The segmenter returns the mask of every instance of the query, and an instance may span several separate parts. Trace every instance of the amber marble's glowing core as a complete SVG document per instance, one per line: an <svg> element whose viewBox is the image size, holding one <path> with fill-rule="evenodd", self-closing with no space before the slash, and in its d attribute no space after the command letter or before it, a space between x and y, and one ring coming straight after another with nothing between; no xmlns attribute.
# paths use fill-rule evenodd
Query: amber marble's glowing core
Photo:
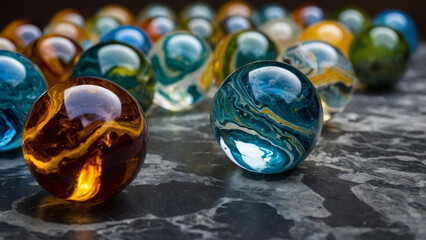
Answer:
<svg viewBox="0 0 426 240"><path fill-rule="evenodd" d="M31 172L40 185L53 195L60 198L72 201L102 201L111 197L120 191L132 181L137 175L146 155L148 136L148 129L144 114L138 103L124 89L109 81L97 78L85 77L62 82L52 87L39 98L33 106L28 115L24 127L22 141L24 157Z"/></svg>

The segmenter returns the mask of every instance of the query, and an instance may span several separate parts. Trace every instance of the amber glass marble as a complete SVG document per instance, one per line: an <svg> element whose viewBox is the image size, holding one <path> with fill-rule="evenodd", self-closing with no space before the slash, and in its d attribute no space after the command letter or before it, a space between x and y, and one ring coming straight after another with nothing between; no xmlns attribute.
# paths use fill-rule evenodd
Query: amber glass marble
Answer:
<svg viewBox="0 0 426 240"><path fill-rule="evenodd" d="M3 29L2 33L3 35L12 39L19 43L21 45L25 47L31 43L33 41L38 38L43 34L41 29L35 24L32 21L24 19L19 19L21 20L16 20L10 23Z"/></svg>
<svg viewBox="0 0 426 240"><path fill-rule="evenodd" d="M127 8L121 5L113 4L112 5L108 5L100 9L96 14L96 16L101 17L111 17L116 19L123 25L129 25L134 23L135 21L135 17L131 11Z"/></svg>
<svg viewBox="0 0 426 240"><path fill-rule="evenodd" d="M124 89L109 81L97 78L87 77L73 79L56 85L43 94L32 107L25 122L22 139L24 158L33 176L42 187L56 197L68 200L81 202L88 201L93 202L106 200L120 191L130 183L137 175L144 161L147 152L148 134L148 129L145 116L139 105Z"/></svg>
<svg viewBox="0 0 426 240"><path fill-rule="evenodd" d="M341 23L334 21L322 21L311 26L305 29L298 40L302 41L313 40L318 40L323 41L330 44L334 46L344 53L346 57L349 56L349 49L354 38L354 37L351 31Z"/></svg>
<svg viewBox="0 0 426 240"><path fill-rule="evenodd" d="M78 43L64 36L56 34L48 34L38 39L26 48L24 53L29 58L41 69L45 77L49 87L51 87L56 84L63 81L68 80L74 67L83 51Z"/></svg>
<svg viewBox="0 0 426 240"><path fill-rule="evenodd" d="M314 5L307 4L303 4L293 10L291 15L294 20L304 28L305 28L313 24L321 21L325 19L325 14L323 10L319 7Z"/></svg>
<svg viewBox="0 0 426 240"><path fill-rule="evenodd" d="M253 6L249 3L245 1L235 0L232 1L229 1L224 4L218 9L216 19L219 23L223 21L226 18L230 16L236 16L234 15L242 16L250 19L254 10Z"/></svg>
<svg viewBox="0 0 426 240"><path fill-rule="evenodd" d="M87 32L85 28L82 27L71 22L63 21L59 21L57 22L51 23L44 29L44 33L47 34L54 34L54 33L62 35L72 39L77 42L85 49L93 45L94 41L94 37L93 37Z"/></svg>
<svg viewBox="0 0 426 240"><path fill-rule="evenodd" d="M85 27L86 25L86 18L84 14L78 10L74 9L64 9L58 12L51 18L50 23L63 22L68 22L72 23L81 27Z"/></svg>
<svg viewBox="0 0 426 240"><path fill-rule="evenodd" d="M22 52L23 50L23 46L18 42L10 38L0 34L0 50L6 50L14 52Z"/></svg>

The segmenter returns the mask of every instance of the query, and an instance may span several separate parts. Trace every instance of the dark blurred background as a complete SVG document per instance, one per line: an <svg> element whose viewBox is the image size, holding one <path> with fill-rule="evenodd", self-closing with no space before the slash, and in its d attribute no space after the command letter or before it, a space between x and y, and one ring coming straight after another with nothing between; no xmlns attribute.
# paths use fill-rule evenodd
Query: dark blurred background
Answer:
<svg viewBox="0 0 426 240"><path fill-rule="evenodd" d="M23 18L34 20L42 26L46 25L52 15L56 12L64 8L76 8L84 12L90 16L103 6L113 3L121 4L127 7L136 14L145 6L153 2L166 4L178 11L192 1L188 0L184 1L180 0L167 1L139 0L70 0L0 0L0 7L1 11L0 18L0 28L2 28L8 23L16 19ZM373 17L378 13L389 8L398 8L404 10L414 18L418 27L422 39L426 39L426 28L422 27L426 25L426 18L425 14L426 8L426 0L331 0L309 1L280 1L258 0L247 0L256 7L260 7L266 3L275 2L283 4L290 10L303 3L313 3L323 8L327 13L331 13L341 7L349 5L359 6L365 10ZM216 8L228 1L224 0L211 1L204 1Z"/></svg>

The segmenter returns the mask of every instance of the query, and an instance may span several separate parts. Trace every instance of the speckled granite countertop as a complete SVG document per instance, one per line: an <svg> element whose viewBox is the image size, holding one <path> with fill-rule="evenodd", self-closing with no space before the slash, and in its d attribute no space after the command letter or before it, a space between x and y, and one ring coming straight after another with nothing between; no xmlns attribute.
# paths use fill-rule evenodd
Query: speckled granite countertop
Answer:
<svg viewBox="0 0 426 240"><path fill-rule="evenodd" d="M0 153L0 239L133 239L234 239L426 239L426 45L422 45L403 81L392 91L377 92L365 91L357 92L346 110L324 127L321 139L315 150L300 166L288 173L276 175L260 175L247 172L239 168L229 161L213 138L209 123L209 107L211 98L191 112L174 114L153 108L148 114L150 126L150 144L147 157L140 173L134 182L115 198L100 204L72 204L53 198L38 186L30 174L20 152Z"/></svg>

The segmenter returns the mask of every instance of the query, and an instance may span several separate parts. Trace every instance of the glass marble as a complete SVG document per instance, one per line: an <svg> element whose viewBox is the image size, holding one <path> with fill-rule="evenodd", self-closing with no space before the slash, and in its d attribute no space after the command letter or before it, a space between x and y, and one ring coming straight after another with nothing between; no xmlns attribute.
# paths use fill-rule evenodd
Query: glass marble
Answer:
<svg viewBox="0 0 426 240"><path fill-rule="evenodd" d="M144 110L145 112L151 106L154 94L154 87L156 81L153 70L149 61L142 52L130 45L119 42L109 41L97 44L85 51L76 65L72 74L72 78L89 76L103 78L107 79L119 85L132 94Z"/></svg>
<svg viewBox="0 0 426 240"><path fill-rule="evenodd" d="M79 43L83 48L84 49L86 49L93 45L95 40L86 30L86 29L82 27L71 22L63 21L56 21L58 22L51 23L44 29L44 33L47 34L59 34L67 37Z"/></svg>
<svg viewBox="0 0 426 240"><path fill-rule="evenodd" d="M253 14L254 8L251 4L245 1L237 0L230 0L232 1L228 1L219 8L217 12L216 19L219 23L223 21L226 18L230 16L242 16L247 18L251 18L252 14Z"/></svg>
<svg viewBox="0 0 426 240"><path fill-rule="evenodd" d="M117 19L110 17L103 17L99 16L94 18L89 21L87 26L88 32L93 35L95 39L98 39L102 37L111 31L117 28L122 25Z"/></svg>
<svg viewBox="0 0 426 240"><path fill-rule="evenodd" d="M216 43L219 41L220 36L218 31L214 24L212 22L205 18L199 17L194 17L187 20L183 23L182 24L180 28L182 30L186 30L193 33L204 40L208 43L209 43L212 48L214 48Z"/></svg>
<svg viewBox="0 0 426 240"><path fill-rule="evenodd" d="M220 26L220 30L221 28L222 35L226 35L238 32L243 30L252 29L254 28L254 25L250 19L246 17L242 16L234 15L235 16L230 16L221 21Z"/></svg>
<svg viewBox="0 0 426 240"><path fill-rule="evenodd" d="M302 5L297 8L293 10L292 15L293 19L304 28L305 28L313 24L321 21L325 19L325 14L323 10L319 7L314 5Z"/></svg>
<svg viewBox="0 0 426 240"><path fill-rule="evenodd" d="M189 109L193 107L204 99L212 83L211 68L208 66L212 58L212 54L210 48L207 43L197 36L191 33L183 31L179 31L167 35L155 44L149 55L157 78L156 89L154 100L156 104L166 109L173 111L181 111Z"/></svg>
<svg viewBox="0 0 426 240"><path fill-rule="evenodd" d="M378 16L374 18L373 23L375 25L385 25L393 28L399 31L404 36L406 40L409 45L411 54L413 55L417 49L419 44L419 35L417 27L413 19L406 13L400 10L396 9L393 9L382 12Z"/></svg>
<svg viewBox="0 0 426 240"><path fill-rule="evenodd" d="M70 201L81 202L96 202L103 201L115 195L127 186L137 175L145 159L148 141L148 127L143 111L134 99L124 89L109 81L96 78L77 78L56 85L43 94L32 107L25 122L22 137L22 146L25 160L36 181L48 192L56 197Z"/></svg>
<svg viewBox="0 0 426 240"><path fill-rule="evenodd" d="M112 4L104 7L99 10L95 15L95 16L102 17L111 17L117 19L120 24L123 25L130 25L134 23L135 22L135 18L132 12L127 8L121 5L116 4Z"/></svg>
<svg viewBox="0 0 426 240"><path fill-rule="evenodd" d="M410 49L408 44L402 34L392 28L385 26L371 26L356 37L350 49L350 59L353 65L356 75L360 82L368 87L379 88L389 87L397 83L403 76L407 68L410 57Z"/></svg>
<svg viewBox="0 0 426 240"><path fill-rule="evenodd" d="M72 9L70 8L68 9L64 9L58 12L51 18L50 23L63 22L68 22L74 24L83 28L86 26L86 21L87 21L86 17L83 13L76 9Z"/></svg>
<svg viewBox="0 0 426 240"><path fill-rule="evenodd" d="M218 89L212 103L210 121L213 132L217 141L230 160L242 168L249 171L266 174L272 174L285 172L297 166L311 153L320 137L322 126L322 109L320 99L315 88L305 75L292 66L280 62L270 61L260 61L243 66L229 76Z"/></svg>
<svg viewBox="0 0 426 240"><path fill-rule="evenodd" d="M271 20L259 26L259 30L265 33L276 45L279 49L280 54L289 47L295 44L298 40L302 32L302 29L299 24L298 24L289 18L285 19L277 19Z"/></svg>
<svg viewBox="0 0 426 240"><path fill-rule="evenodd" d="M16 20L10 23L3 29L2 34L3 35L10 38L14 40L24 47L28 46L31 42L38 38L42 36L43 34L41 30L36 24L29 20L23 19L19 19L21 20Z"/></svg>
<svg viewBox="0 0 426 240"><path fill-rule="evenodd" d="M15 52L23 52L24 47L18 42L13 39L0 34L0 50L5 50Z"/></svg>
<svg viewBox="0 0 426 240"><path fill-rule="evenodd" d="M48 86L51 87L60 82L68 80L74 67L83 51L80 45L76 42L64 36L57 34L48 34L32 42L24 51L25 55L30 59L40 68L46 79Z"/></svg>
<svg viewBox="0 0 426 240"><path fill-rule="evenodd" d="M139 27L143 29L150 37L153 43L154 43L160 38L165 35L174 31L178 28L175 22L171 19L167 17L152 17L154 18L149 18L139 23Z"/></svg>
<svg viewBox="0 0 426 240"><path fill-rule="evenodd" d="M323 117L324 121L328 121L335 114L342 111L349 101L353 93L355 79L356 79L352 65L348 58L339 50L333 46L324 42L318 41L305 41L287 49L281 56L281 61L289 64L296 68L308 77L311 82L316 88L321 98L324 116Z"/></svg>
<svg viewBox="0 0 426 240"><path fill-rule="evenodd" d="M254 11L252 18L256 26L259 26L271 20L278 19L283 19L288 18L290 14L286 8L280 4L276 3L271 3L265 5L259 9Z"/></svg>
<svg viewBox="0 0 426 240"><path fill-rule="evenodd" d="M21 147L21 135L25 118L35 100L46 90L46 85L44 77L37 67L28 59L21 54L9 51L0 50L0 89L2 89L2 94L0 94L0 151L15 149Z"/></svg>
<svg viewBox="0 0 426 240"><path fill-rule="evenodd" d="M147 55L151 48L151 40L149 36L144 31L137 27L128 25L125 25L112 30L101 38L100 42L112 41L116 41L126 43L136 48Z"/></svg>
<svg viewBox="0 0 426 240"><path fill-rule="evenodd" d="M370 18L368 14L363 10L361 8L352 6L348 6L340 9L332 15L331 19L339 22L343 24L352 31L353 34L356 35L360 33L363 30L370 26Z"/></svg>
<svg viewBox="0 0 426 240"><path fill-rule="evenodd" d="M342 24L338 22L334 21L323 21L312 25L304 30L299 38L300 41L314 40L318 40L326 42L336 47L340 50L348 57L350 47L354 38L352 32Z"/></svg>
<svg viewBox="0 0 426 240"><path fill-rule="evenodd" d="M219 87L225 78L238 68L244 65L255 61L264 60L273 60L277 59L279 52L273 41L262 32L255 30L247 30L229 35L220 42L215 50L212 63L214 82Z"/></svg>
<svg viewBox="0 0 426 240"><path fill-rule="evenodd" d="M155 3L149 5L142 9L138 15L137 19L137 23L149 18L161 17L165 17L169 18L173 20L176 20L176 15L175 11L166 5L159 3Z"/></svg>
<svg viewBox="0 0 426 240"><path fill-rule="evenodd" d="M190 20L188 19L197 18L203 18L209 21L214 21L215 17L215 10L209 4L202 2L194 2L189 4L184 7L180 14L180 20L183 22Z"/></svg>

